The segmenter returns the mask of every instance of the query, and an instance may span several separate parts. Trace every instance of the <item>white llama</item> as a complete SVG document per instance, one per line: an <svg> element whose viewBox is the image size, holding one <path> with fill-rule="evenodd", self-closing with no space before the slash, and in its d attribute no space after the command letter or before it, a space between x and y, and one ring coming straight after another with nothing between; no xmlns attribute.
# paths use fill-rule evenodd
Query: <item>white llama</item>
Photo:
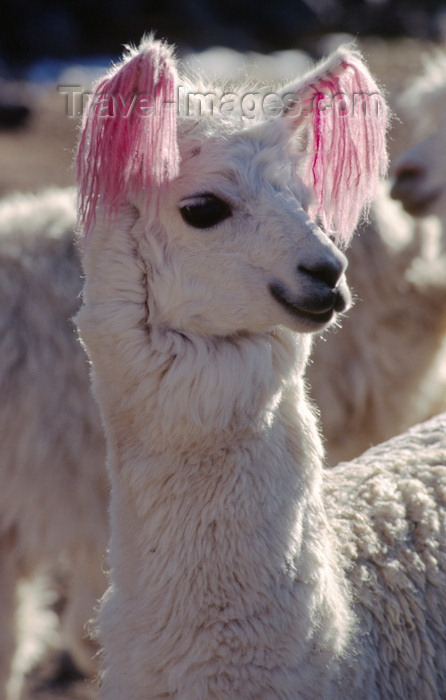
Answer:
<svg viewBox="0 0 446 700"><path fill-rule="evenodd" d="M400 100L400 106L406 120L414 125L418 141L398 157L393 167L394 180L390 195L394 198L400 200L405 210L416 217L439 217L443 234L440 248L433 252L431 278L436 275L439 280L445 280L446 248L446 169L444 163L444 157L446 153L446 131L444 123L444 108L446 104L446 54L438 51L435 55L426 58L424 72L414 80ZM430 369L428 383L432 387L436 385L439 389L437 405L443 411L446 398L446 340L443 340L442 347ZM438 299L431 305L442 303L445 310L446 305L440 292Z"/></svg>
<svg viewBox="0 0 446 700"><path fill-rule="evenodd" d="M317 217L337 241L348 239L362 204L372 195L380 170L385 167L384 115L344 115L331 108L322 117L317 102L336 93L378 92L357 54L343 50L285 90L295 96L284 113L250 128L219 114L175 121L175 64L166 46L148 39L98 85L96 96L126 104L141 97L151 101L150 120L133 111L127 118L101 118L93 98L79 147L80 220L84 230L85 302L76 320L93 365L93 380L106 431L111 486L110 586L100 610L98 635L103 647L103 675L100 696L109 700L161 698L194 699L439 698L446 692L444 649L445 519L446 454L441 421L419 428L394 445L402 460L389 460L382 449L327 474L327 506L324 502L321 448L316 422L305 394L303 375L313 332L324 328L349 305L344 256L310 217ZM309 157L304 155L298 132L304 129Z"/></svg>
<svg viewBox="0 0 446 700"><path fill-rule="evenodd" d="M415 80L401 98L401 107L407 119L414 123L419 140L397 159L393 168L395 180L391 193L393 197L400 200L407 211L416 216L427 216L433 214L440 218L444 226L446 225L446 169L444 163L444 156L446 152L446 130L444 124L444 108L446 104L446 54L441 52L426 60L425 71Z"/></svg>
<svg viewBox="0 0 446 700"><path fill-rule="evenodd" d="M108 536L108 527L105 516L108 500L108 482L104 467L105 443L98 413L90 394L87 362L71 319L78 309L82 282L79 255L73 239L75 220L75 191L53 189L39 195L14 195L0 202L0 288L2 303L0 314L0 380L2 399L0 404L1 468L0 513L0 698L19 697L24 655L16 658L13 677L11 671L17 640L16 607L18 583L22 578L31 579L40 574L63 573L67 583L67 606L63 615L62 648L69 650L79 669L88 675L95 671L94 655L96 651L84 627L92 615L93 606L106 587L102 564Z"/></svg>

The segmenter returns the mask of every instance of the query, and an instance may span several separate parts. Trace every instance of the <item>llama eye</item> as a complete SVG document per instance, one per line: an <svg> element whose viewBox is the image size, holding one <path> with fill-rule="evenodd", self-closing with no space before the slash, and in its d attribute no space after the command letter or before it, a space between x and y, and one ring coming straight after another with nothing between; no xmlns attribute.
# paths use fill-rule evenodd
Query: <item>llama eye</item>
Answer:
<svg viewBox="0 0 446 700"><path fill-rule="evenodd" d="M191 200L186 204L180 207L180 212L183 219L186 223L196 228L204 229L209 228L219 223L225 219L231 216L231 210L228 204L212 194L203 194Z"/></svg>

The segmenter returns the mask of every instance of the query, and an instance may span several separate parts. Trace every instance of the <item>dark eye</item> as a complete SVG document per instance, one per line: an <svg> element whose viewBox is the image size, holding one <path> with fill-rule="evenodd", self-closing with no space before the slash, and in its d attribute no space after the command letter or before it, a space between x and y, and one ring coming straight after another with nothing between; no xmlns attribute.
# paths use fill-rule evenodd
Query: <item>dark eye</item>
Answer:
<svg viewBox="0 0 446 700"><path fill-rule="evenodd" d="M225 219L231 216L231 209L228 204L212 194L198 195L192 198L180 207L180 212L183 219L186 223L196 228L204 229L209 228L219 223Z"/></svg>

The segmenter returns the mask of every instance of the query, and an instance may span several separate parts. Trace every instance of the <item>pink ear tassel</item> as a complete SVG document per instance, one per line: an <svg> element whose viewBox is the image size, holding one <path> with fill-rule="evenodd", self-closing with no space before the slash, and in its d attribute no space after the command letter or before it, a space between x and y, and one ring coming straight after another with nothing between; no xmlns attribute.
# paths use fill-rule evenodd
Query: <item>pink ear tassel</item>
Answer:
<svg viewBox="0 0 446 700"><path fill-rule="evenodd" d="M105 217L111 219L117 212L120 205L130 191L145 191L148 205L154 188L159 188L177 175L179 160L176 136L175 84L176 73L170 50L165 44L149 39L144 41L137 51L131 50L111 73L97 85L85 116L77 156L77 172L79 187L79 222L87 239L94 225L97 205L101 204Z"/></svg>
<svg viewBox="0 0 446 700"><path fill-rule="evenodd" d="M387 170L386 130L388 117L386 105L377 86L355 53L348 54L344 50L344 58L334 72L326 72L310 86L310 96L305 95L302 103L308 105L312 120L308 148L309 152L315 154L308 161L304 180L315 191L315 202L310 212L311 217L318 217L327 232L334 235L336 242L341 245L348 244L363 208L369 206L374 196L379 179L384 176Z"/></svg>

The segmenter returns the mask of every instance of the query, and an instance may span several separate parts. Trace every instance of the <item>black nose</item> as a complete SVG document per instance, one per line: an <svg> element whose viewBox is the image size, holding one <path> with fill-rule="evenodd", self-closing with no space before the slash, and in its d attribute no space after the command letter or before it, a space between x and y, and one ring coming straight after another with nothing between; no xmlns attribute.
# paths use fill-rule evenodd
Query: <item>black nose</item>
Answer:
<svg viewBox="0 0 446 700"><path fill-rule="evenodd" d="M322 282L332 289L336 287L342 275L345 272L347 265L346 257L339 253L339 258L334 258L330 261L319 262L313 265L298 265L298 271L307 275L318 281Z"/></svg>
<svg viewBox="0 0 446 700"><path fill-rule="evenodd" d="M412 188L424 177L425 173L423 166L413 163L405 163L395 169L393 183L390 192L391 198L403 200L411 196Z"/></svg>
<svg viewBox="0 0 446 700"><path fill-rule="evenodd" d="M409 182L421 177L425 175L425 169L422 164L410 163L406 163L396 167L395 170L395 178L398 182L402 183Z"/></svg>

